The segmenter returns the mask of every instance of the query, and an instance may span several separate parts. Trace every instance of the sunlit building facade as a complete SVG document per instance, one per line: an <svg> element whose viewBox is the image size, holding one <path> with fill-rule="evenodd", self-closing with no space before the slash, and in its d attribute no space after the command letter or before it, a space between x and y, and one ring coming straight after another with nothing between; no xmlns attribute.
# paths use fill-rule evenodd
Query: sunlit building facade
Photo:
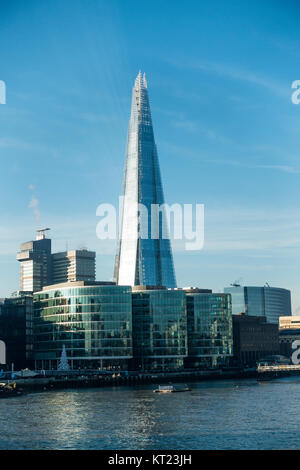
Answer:
<svg viewBox="0 0 300 470"><path fill-rule="evenodd" d="M118 286L108 282L91 282L79 281L49 286L34 294L34 355L37 368L57 369L64 344L71 368L80 368L123 369L128 370L129 362L132 358L132 314L131 287Z"/></svg>
<svg viewBox="0 0 300 470"><path fill-rule="evenodd" d="M231 296L227 294L216 294L204 289L170 289L154 286L119 286L109 282L97 282L77 281L45 287L34 295L33 328L35 366L40 369L57 369L65 345L70 368L76 369L127 370L161 372L194 369L220 368L228 365L233 352L232 335Z"/></svg>
<svg viewBox="0 0 300 470"><path fill-rule="evenodd" d="M29 241L21 244L20 250L17 254L17 259L20 263L20 290L25 291L36 292L42 290L44 286L72 281L95 281L96 261L96 253L85 248L55 253L51 253L51 239L46 237L46 232L51 229L48 228L44 229L39 229L37 232L36 240Z"/></svg>
<svg viewBox="0 0 300 470"><path fill-rule="evenodd" d="M140 71L133 86L131 113L128 132L126 164L123 193L124 197L123 204L120 239L116 256L114 279L119 285L141 285L164 286L171 288L176 287L176 282L170 241L167 230L166 215L163 205L164 198L157 152L153 130L146 78ZM153 211L154 205L162 211Z"/></svg>
<svg viewBox="0 0 300 470"><path fill-rule="evenodd" d="M52 284L74 281L95 281L95 276L96 264L95 262L96 252L84 249L72 250L52 254Z"/></svg>
<svg viewBox="0 0 300 470"><path fill-rule="evenodd" d="M133 288L132 300L133 316L133 347L135 362L134 367L138 370L151 370L156 371L179 370L184 368L184 361L187 355L187 332L186 299L185 292L178 290L170 290L150 288L143 287Z"/></svg>
<svg viewBox="0 0 300 470"><path fill-rule="evenodd" d="M190 367L203 368L213 368L228 365L233 352L232 322L231 305L231 298L229 294L207 293L197 293L187 292L186 296L187 308L188 353L187 365Z"/></svg>
<svg viewBox="0 0 300 470"><path fill-rule="evenodd" d="M17 254L17 259L20 263L20 291L29 291L33 292L41 290L46 285L51 283L52 279L51 256L51 239L46 238L44 231L39 231L35 240L29 241L21 244L20 250Z"/></svg>

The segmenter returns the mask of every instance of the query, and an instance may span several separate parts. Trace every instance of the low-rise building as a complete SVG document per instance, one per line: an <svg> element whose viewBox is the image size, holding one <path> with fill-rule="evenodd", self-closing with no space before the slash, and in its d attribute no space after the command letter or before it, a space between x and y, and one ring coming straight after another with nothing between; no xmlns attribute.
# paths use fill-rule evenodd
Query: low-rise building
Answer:
<svg viewBox="0 0 300 470"><path fill-rule="evenodd" d="M187 367L198 368L214 368L228 365L232 354L233 343L232 332L231 297L229 294L208 293L201 293L190 289L186 291L187 307L188 354L186 363Z"/></svg>
<svg viewBox="0 0 300 470"><path fill-rule="evenodd" d="M85 281L77 281L47 286L40 291L34 294L34 355L37 368L57 369L64 346L71 368L92 368L149 371L173 371L188 368L207 369L227 366L232 355L233 342L232 335L231 298L230 294L216 294L207 289L190 288L184 289L170 289L154 286L122 286L107 282Z"/></svg>
<svg viewBox="0 0 300 470"><path fill-rule="evenodd" d="M276 324L268 323L264 316L255 316L242 314L232 316L233 324L233 351L234 355L233 360L235 365L243 366L254 367L260 359L266 356L279 354L279 348L278 327Z"/></svg>
<svg viewBox="0 0 300 470"><path fill-rule="evenodd" d="M8 369L20 369L25 367L29 367L33 365L33 332L32 328L33 312L33 301L31 293L18 291L9 298L2 299L0 303L0 340L4 341L6 348L6 365Z"/></svg>
<svg viewBox="0 0 300 470"><path fill-rule="evenodd" d="M187 332L186 299L184 290L168 290L164 288L160 288L148 286L133 286L132 291L133 339L134 368L137 370L151 370L155 371L174 370L179 370L184 368L184 360L187 355Z"/></svg>
<svg viewBox="0 0 300 470"><path fill-rule="evenodd" d="M127 286L118 286L111 282L79 281L47 286L41 291L34 294L34 355L36 368L57 369L64 345L71 368L82 368L121 369L128 370L130 360L132 360L132 311L131 288Z"/></svg>

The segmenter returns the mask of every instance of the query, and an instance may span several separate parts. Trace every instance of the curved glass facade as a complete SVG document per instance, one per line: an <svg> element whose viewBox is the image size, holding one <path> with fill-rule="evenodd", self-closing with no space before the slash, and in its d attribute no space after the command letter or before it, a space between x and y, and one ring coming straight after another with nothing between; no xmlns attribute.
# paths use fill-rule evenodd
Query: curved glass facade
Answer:
<svg viewBox="0 0 300 470"><path fill-rule="evenodd" d="M260 287L252 286L232 286L223 289L225 293L230 293L232 297L232 310L233 314L244 313L251 316L265 316L268 323L278 324L280 316L291 316L291 292L286 289L267 286Z"/></svg>
<svg viewBox="0 0 300 470"><path fill-rule="evenodd" d="M53 288L34 294L34 340L35 358L38 366L45 368L56 368L61 355L63 345L65 345L70 365L75 368L87 367L92 368L109 368L118 367L128 369L128 360L132 358L132 311L131 288L126 286L104 285L90 286L84 286Z"/></svg>

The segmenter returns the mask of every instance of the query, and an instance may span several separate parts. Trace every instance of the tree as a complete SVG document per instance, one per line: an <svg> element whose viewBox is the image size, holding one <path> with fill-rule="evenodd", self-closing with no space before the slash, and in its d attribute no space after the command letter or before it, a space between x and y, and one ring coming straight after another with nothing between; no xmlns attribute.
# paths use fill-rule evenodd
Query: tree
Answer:
<svg viewBox="0 0 300 470"><path fill-rule="evenodd" d="M63 347L60 361L58 366L58 370L66 371L70 370L70 368L68 362L66 350L65 345L63 345Z"/></svg>

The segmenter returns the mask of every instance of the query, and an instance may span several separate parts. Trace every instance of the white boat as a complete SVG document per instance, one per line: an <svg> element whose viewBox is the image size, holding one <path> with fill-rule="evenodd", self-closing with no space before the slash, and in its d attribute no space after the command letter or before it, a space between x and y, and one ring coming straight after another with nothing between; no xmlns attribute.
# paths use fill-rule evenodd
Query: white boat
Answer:
<svg viewBox="0 0 300 470"><path fill-rule="evenodd" d="M185 388L177 388L172 385L159 385L158 389L155 389L154 392L157 393L170 393L179 392L190 391L191 389L186 385L185 384Z"/></svg>

